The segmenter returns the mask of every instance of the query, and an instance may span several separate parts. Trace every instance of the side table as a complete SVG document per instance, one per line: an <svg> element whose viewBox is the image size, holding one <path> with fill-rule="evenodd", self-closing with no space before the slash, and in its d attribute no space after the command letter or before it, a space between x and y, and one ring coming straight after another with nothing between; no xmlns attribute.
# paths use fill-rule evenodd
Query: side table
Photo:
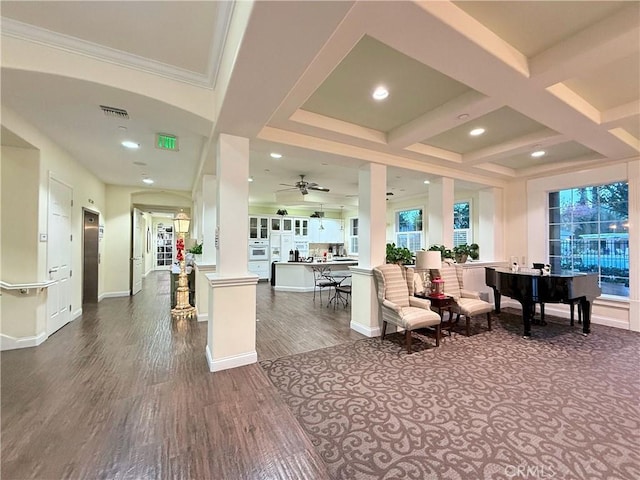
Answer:
<svg viewBox="0 0 640 480"><path fill-rule="evenodd" d="M431 296L427 294L414 294L416 297L430 300L432 308L436 309L441 318L441 324L443 329L449 329L449 336L451 336L451 332L454 324L452 308L455 303L453 297L445 295L443 296ZM444 311L448 311L449 315L449 319L446 323L443 317Z"/></svg>

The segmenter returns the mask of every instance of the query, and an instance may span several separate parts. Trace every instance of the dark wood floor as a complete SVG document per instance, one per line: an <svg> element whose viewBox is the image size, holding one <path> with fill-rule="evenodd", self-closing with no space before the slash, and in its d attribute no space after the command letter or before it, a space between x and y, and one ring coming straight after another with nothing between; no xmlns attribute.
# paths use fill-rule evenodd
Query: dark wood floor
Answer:
<svg viewBox="0 0 640 480"><path fill-rule="evenodd" d="M205 355L207 323L191 320L173 321L169 314L169 286L167 273L158 271L145 279L143 291L134 297L103 300L97 307L85 307L83 316L60 330L39 347L1 353L1 479L119 478L144 479L328 479L326 468L296 421L257 364L213 374L208 371ZM258 355L261 360L342 343L362 336L349 329L349 310L331 309L313 303L311 294L274 293L268 283L258 285Z"/></svg>

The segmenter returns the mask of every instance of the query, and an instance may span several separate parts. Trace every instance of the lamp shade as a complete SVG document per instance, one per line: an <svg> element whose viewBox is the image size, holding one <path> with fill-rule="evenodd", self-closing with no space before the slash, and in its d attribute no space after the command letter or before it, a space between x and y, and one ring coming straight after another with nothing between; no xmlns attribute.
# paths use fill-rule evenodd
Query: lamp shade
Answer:
<svg viewBox="0 0 640 480"><path fill-rule="evenodd" d="M189 217L183 212L179 212L174 218L173 223L174 221L174 226L176 233L180 233L185 234L189 232L190 221L190 217Z"/></svg>
<svg viewBox="0 0 640 480"><path fill-rule="evenodd" d="M441 260L441 255L440 251L418 251L416 254L416 269L420 270L441 269L442 265Z"/></svg>

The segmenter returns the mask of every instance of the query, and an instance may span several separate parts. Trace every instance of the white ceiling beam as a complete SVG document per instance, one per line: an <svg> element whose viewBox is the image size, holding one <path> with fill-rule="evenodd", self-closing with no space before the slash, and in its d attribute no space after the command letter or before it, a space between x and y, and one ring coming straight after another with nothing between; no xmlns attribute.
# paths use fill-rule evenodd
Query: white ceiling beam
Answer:
<svg viewBox="0 0 640 480"><path fill-rule="evenodd" d="M315 113L299 109L291 115L290 120L299 123L338 133L385 145L387 141L385 133L377 130L364 127L351 123L339 120Z"/></svg>
<svg viewBox="0 0 640 480"><path fill-rule="evenodd" d="M471 90L401 126L395 128L388 133L387 138L388 144L393 147L403 148L430 138L466 122L474 120L505 105L497 99L488 97L476 91ZM467 115L463 120L457 117L462 114Z"/></svg>
<svg viewBox="0 0 640 480"><path fill-rule="evenodd" d="M417 143L406 147L405 150L411 151L426 156L445 160L456 163L461 163L462 159L461 155L455 152L424 144L420 143Z"/></svg>
<svg viewBox="0 0 640 480"><path fill-rule="evenodd" d="M624 128L619 127L609 130L610 133L618 138L636 150L640 152L640 140L635 137Z"/></svg>
<svg viewBox="0 0 640 480"><path fill-rule="evenodd" d="M504 158L510 156L528 152L534 146L547 147L568 141L567 137L550 129L546 129L502 143L462 155L462 161L464 165L475 165L492 160L492 161Z"/></svg>
<svg viewBox="0 0 640 480"><path fill-rule="evenodd" d="M547 87L596 69L619 59L640 51L640 29L635 2L630 2L629 6L615 13L596 24L582 30L576 34L532 58L529 63L531 78L540 86Z"/></svg>
<svg viewBox="0 0 640 480"><path fill-rule="evenodd" d="M484 25L451 2L443 1L424 0L414 2L422 9L468 38L489 53L524 76L529 78L529 68L526 56L513 47Z"/></svg>
<svg viewBox="0 0 640 480"><path fill-rule="evenodd" d="M600 111L578 94L563 83L559 83L548 87L547 86L546 90L575 110L583 115L596 124L601 125L601 116Z"/></svg>
<svg viewBox="0 0 640 480"><path fill-rule="evenodd" d="M490 186L505 187L505 181L501 179L446 167L427 162L388 153L375 151L365 148L301 134L265 126L256 137L260 139L309 149L339 155L370 162L427 173L431 175L441 176L473 182Z"/></svg>
<svg viewBox="0 0 640 480"><path fill-rule="evenodd" d="M615 123L640 115L640 100L636 100L601 112L601 120L603 125L610 126Z"/></svg>
<svg viewBox="0 0 640 480"><path fill-rule="evenodd" d="M500 165L491 163L486 163L473 166L478 169L482 170L506 177L512 178L516 177L516 172L514 169Z"/></svg>
<svg viewBox="0 0 640 480"><path fill-rule="evenodd" d="M528 177L541 176L545 176L567 172L574 172L578 170L583 170L591 166L600 166L607 161L600 158L595 159L591 156L587 156L571 160L571 161L548 163L545 164L518 170L519 176Z"/></svg>

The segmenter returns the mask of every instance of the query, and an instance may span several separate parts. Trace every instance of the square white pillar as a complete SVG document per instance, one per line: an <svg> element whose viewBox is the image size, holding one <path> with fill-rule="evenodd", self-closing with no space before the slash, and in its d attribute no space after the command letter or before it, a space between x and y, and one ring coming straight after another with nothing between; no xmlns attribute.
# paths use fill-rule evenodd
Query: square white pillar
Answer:
<svg viewBox="0 0 640 480"><path fill-rule="evenodd" d="M629 195L628 199L629 219L629 270L630 274L629 283L629 328L633 331L640 331L640 249L636 246L640 245L640 160L636 160L628 163L628 171Z"/></svg>
<svg viewBox="0 0 640 480"><path fill-rule="evenodd" d="M217 216L216 247L216 273L205 275L209 282L208 309L208 328L206 354L210 371L217 371L257 362L255 339L256 325L256 285L259 277L248 273L248 211L249 141L245 138L222 134L218 138L216 163L217 193L216 210Z"/></svg>
<svg viewBox="0 0 640 480"><path fill-rule="evenodd" d="M358 237L359 263L358 267L352 267L352 299L351 328L369 337L378 336L380 332L380 318L375 285L372 269L385 262L386 250L386 166L374 164L369 164L360 170L359 175Z"/></svg>
<svg viewBox="0 0 640 480"><path fill-rule="evenodd" d="M432 181L429 185L428 243L427 247L434 244L438 244L445 245L448 249L453 247L454 185L454 180L449 178L442 178Z"/></svg>
<svg viewBox="0 0 640 480"><path fill-rule="evenodd" d="M217 184L215 175L203 175L202 180L202 221L201 221L203 245L202 262L207 265L215 265L216 261L215 234L217 223L217 210L216 206L217 200Z"/></svg>
<svg viewBox="0 0 640 480"><path fill-rule="evenodd" d="M504 253L503 206L503 190L499 188L479 190L478 208L479 212L479 224L478 229L477 242L480 248L480 259L488 261L501 260L505 258Z"/></svg>

